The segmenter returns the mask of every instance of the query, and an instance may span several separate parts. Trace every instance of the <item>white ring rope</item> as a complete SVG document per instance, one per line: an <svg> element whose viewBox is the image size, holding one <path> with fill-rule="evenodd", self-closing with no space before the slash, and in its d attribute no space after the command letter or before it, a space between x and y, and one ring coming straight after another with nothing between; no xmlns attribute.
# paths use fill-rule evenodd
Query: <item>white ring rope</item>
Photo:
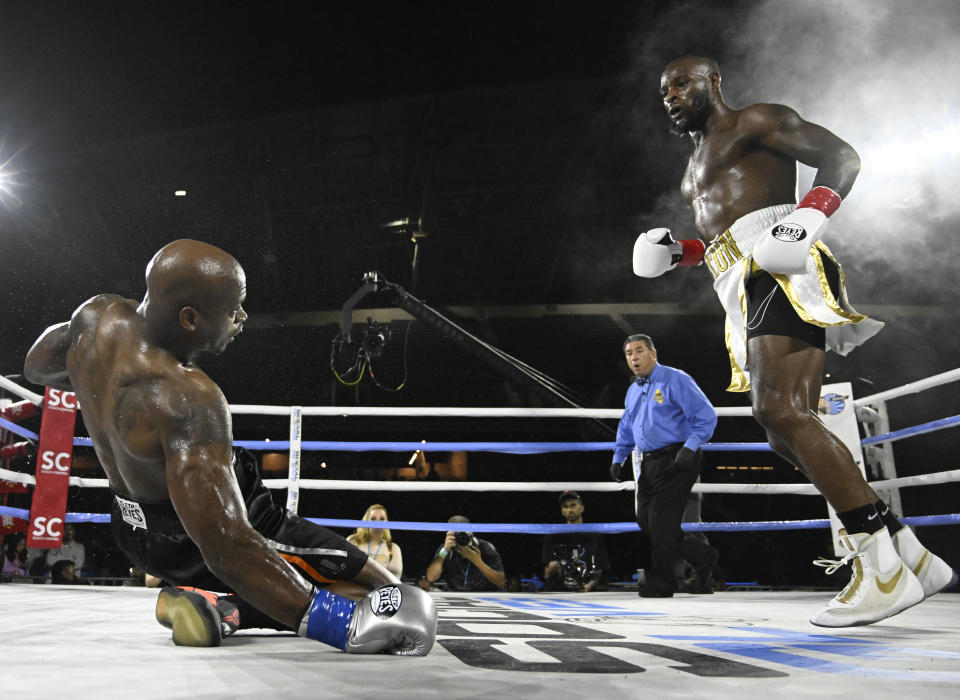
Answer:
<svg viewBox="0 0 960 700"><path fill-rule="evenodd" d="M291 418L291 443L300 443L302 416L376 416L493 417L504 418L517 417L620 418L623 409L532 408L394 407L353 407L341 406L301 407L241 404L229 406L233 414L282 415ZM433 491L503 491L526 492L559 491L565 489L594 492L626 491L635 489L633 482L429 482L299 479L299 488L328 490ZM820 495L810 483L783 484L734 484L696 483L692 490L702 493L735 493ZM959 368L853 401L856 407L867 406L960 380ZM960 469L870 482L875 489L886 489L960 481ZM0 387L36 404L42 403L43 398L0 375ZM70 476L70 486L93 488L109 488L108 479ZM13 482L34 485L34 476L0 468L0 477ZM752 416L751 407L716 408L719 417ZM288 488L292 482L288 479L264 479L267 488Z"/></svg>
<svg viewBox="0 0 960 700"><path fill-rule="evenodd" d="M486 417L602 418L619 419L624 409L547 408L387 407L355 406L316 406L302 408L303 416L364 416L387 417L420 416L447 417ZM894 398L916 393L934 387L960 380L960 368L958 368L892 389L855 400L854 406L868 406ZM290 412L290 406L243 404L230 405L231 412L236 415L246 414L287 416ZM751 406L738 407L716 407L718 417L752 417Z"/></svg>
<svg viewBox="0 0 960 700"><path fill-rule="evenodd" d="M303 416L340 416L405 417L412 416L509 418L513 417L544 418L606 418L619 420L624 409L548 408L496 408L466 407L382 407L360 406L317 406L302 408ZM270 405L237 404L230 406L231 413L235 415L247 414L288 416L290 411L290 406ZM715 408L719 417L752 417L751 406Z"/></svg>
<svg viewBox="0 0 960 700"><path fill-rule="evenodd" d="M39 406L43 401L43 395L37 394L21 386L1 375L0 376L0 387L9 392L29 401L34 404Z"/></svg>
<svg viewBox="0 0 960 700"><path fill-rule="evenodd" d="M598 492L630 491L634 489L634 482L615 483L611 482L481 482L388 481L302 479L298 482L301 489L335 490L418 491L439 491L557 492L568 490ZM782 484L735 484L695 483L693 491L703 493L819 495L815 487L808 483ZM883 489L949 483L960 481L960 468L914 476L874 481L869 484L875 489ZM68 481L71 486L94 488L109 488L108 479L70 476ZM29 485L35 485L35 476L0 468L0 478ZM288 479L263 479L264 486L274 489L288 488Z"/></svg>
<svg viewBox="0 0 960 700"><path fill-rule="evenodd" d="M364 416L387 417L410 416L459 417L534 417L603 418L620 419L623 409L537 408L474 408L452 407L409 407L316 406L302 408L302 416ZM911 394L948 383L960 380L959 368L855 400L855 406L868 406L894 398ZM291 406L243 404L231 404L230 409L234 415L249 414L290 416ZM0 387L38 405L42 403L43 397L22 387L0 375ZM738 407L720 407L715 409L720 417L748 417L753 414L750 406Z"/></svg>

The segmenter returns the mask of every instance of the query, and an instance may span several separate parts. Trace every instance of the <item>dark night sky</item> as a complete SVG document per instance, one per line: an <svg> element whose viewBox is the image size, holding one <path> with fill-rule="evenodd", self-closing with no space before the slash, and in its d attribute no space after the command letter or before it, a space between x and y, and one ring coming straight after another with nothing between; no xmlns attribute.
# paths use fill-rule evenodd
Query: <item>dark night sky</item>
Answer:
<svg viewBox="0 0 960 700"><path fill-rule="evenodd" d="M404 7L367 3L344 5L298 2L242 3L102 3L79 6L74 3L37 3L5 15L2 31L4 61L1 70L7 119L42 127L39 133L65 134L87 143L221 121L232 121L366 100L556 80L613 76L624 67L627 37L637 18L637 3L604 3L588 12L574 3L412 3Z"/></svg>

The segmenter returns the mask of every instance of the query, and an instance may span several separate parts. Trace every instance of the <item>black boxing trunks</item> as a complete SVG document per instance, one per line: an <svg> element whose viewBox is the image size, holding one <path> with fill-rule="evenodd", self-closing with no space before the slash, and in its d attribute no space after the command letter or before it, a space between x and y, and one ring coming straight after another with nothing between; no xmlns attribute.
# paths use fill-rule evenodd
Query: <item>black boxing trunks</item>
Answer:
<svg viewBox="0 0 960 700"><path fill-rule="evenodd" d="M806 322L799 316L786 294L775 279L764 270L759 270L752 276L744 284L747 307L746 324L746 338L767 335L780 335L798 339L814 347L825 350L826 342L826 333L825 328ZM835 297L840 298L840 276L838 267L832 259L816 250L815 254L820 255L823 271L831 291Z"/></svg>
<svg viewBox="0 0 960 700"><path fill-rule="evenodd" d="M367 555L338 534L308 521L275 504L271 495L260 479L256 458L244 449L234 453L233 466L247 509L248 519L255 530L266 538L281 556L317 585L324 586L335 580L352 580L366 563ZM200 551L186 533L171 503L153 504L133 501L114 493L111 526L115 541L134 567L175 585L190 586L226 593L233 592L230 586L220 580L208 569Z"/></svg>

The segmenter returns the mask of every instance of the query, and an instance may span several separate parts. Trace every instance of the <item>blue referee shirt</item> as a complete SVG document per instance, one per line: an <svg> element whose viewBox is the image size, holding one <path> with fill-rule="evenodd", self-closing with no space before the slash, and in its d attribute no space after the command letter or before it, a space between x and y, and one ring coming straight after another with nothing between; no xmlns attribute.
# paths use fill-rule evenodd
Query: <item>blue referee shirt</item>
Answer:
<svg viewBox="0 0 960 700"><path fill-rule="evenodd" d="M648 378L637 377L627 390L624 412L619 423L613 461L619 463L627 459L635 447L641 452L648 452L680 442L694 452L711 439L717 422L717 415L713 406L691 377L684 371L656 363Z"/></svg>

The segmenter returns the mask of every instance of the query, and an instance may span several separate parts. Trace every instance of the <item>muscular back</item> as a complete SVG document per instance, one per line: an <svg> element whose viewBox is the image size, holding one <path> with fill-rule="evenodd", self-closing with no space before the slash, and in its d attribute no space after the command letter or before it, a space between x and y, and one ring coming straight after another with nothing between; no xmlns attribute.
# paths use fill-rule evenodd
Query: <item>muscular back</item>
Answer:
<svg viewBox="0 0 960 700"><path fill-rule="evenodd" d="M697 228L703 238L709 242L726 230L735 220L755 210L774 205L796 202L797 156L784 149L777 133L788 127L792 110L775 105L755 105L746 109L732 112L731 118L703 133L689 159L681 186L681 192L693 209Z"/></svg>
<svg viewBox="0 0 960 700"><path fill-rule="evenodd" d="M121 494L143 502L170 501L165 464L170 452L186 441L229 445L231 429L226 401L218 388L201 370L181 364L169 352L150 345L143 336L143 319L138 315L136 302L113 295L102 295L92 299L79 308L70 322L66 366L68 376L81 404L83 419L112 488Z"/></svg>

